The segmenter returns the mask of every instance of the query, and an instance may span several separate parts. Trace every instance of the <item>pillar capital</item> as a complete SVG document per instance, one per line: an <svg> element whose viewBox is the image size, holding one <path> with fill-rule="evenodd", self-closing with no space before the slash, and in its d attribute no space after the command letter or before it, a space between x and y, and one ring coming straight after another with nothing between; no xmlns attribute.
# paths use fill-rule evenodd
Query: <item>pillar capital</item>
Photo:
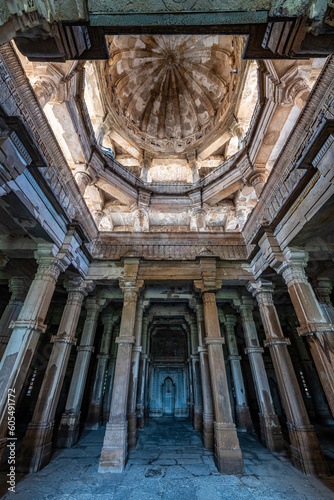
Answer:
<svg viewBox="0 0 334 500"><path fill-rule="evenodd" d="M327 306L332 306L331 300L330 297L333 287L332 283L330 279L326 277L321 277L323 278L318 278L315 288L316 295L319 302L319 303L329 305Z"/></svg>
<svg viewBox="0 0 334 500"><path fill-rule="evenodd" d="M257 300L258 304L261 305L271 306L274 305L273 299L273 295L275 287L271 282L263 280L259 280L255 281L247 283L247 288Z"/></svg>
<svg viewBox="0 0 334 500"><path fill-rule="evenodd" d="M95 312L100 312L101 306L102 306L101 301L101 299L97 296L92 296L94 297L89 297L87 298L85 303L85 307L87 311L87 314L92 314Z"/></svg>
<svg viewBox="0 0 334 500"><path fill-rule="evenodd" d="M10 303L17 302L15 301L22 302L23 302L25 298L31 283L31 281L26 278L18 277L12 277L9 281L8 286L11 293Z"/></svg>
<svg viewBox="0 0 334 500"><path fill-rule="evenodd" d="M233 314L226 314L225 317L225 324L226 328L234 328L237 322L236 316Z"/></svg>

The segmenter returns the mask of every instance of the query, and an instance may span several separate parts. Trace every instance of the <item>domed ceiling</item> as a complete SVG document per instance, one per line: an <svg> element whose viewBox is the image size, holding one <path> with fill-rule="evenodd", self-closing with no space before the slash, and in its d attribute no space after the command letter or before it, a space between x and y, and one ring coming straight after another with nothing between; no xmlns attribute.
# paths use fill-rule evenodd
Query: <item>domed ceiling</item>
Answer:
<svg viewBox="0 0 334 500"><path fill-rule="evenodd" d="M109 110L112 119L139 147L156 154L186 153L199 147L208 137L217 135L223 127L228 128L233 105L236 100L237 90L240 73L239 69L243 42L243 37L213 35L207 36L180 35L124 36L107 36L110 58L105 67L105 80L107 84L107 98Z"/></svg>

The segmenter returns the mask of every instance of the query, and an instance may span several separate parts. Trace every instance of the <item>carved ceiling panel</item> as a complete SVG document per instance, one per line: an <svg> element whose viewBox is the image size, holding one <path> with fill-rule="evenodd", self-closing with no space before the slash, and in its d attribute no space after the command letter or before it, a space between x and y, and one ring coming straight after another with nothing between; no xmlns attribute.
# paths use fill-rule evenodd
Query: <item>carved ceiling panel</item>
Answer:
<svg viewBox="0 0 334 500"><path fill-rule="evenodd" d="M235 103L240 79L240 68L241 52L244 41L243 37L224 35L157 35L153 36L141 35L117 36L107 36L110 58L105 67L105 77L112 118L138 146L155 154L177 154L190 152L205 142L207 138L230 126L232 108Z"/></svg>

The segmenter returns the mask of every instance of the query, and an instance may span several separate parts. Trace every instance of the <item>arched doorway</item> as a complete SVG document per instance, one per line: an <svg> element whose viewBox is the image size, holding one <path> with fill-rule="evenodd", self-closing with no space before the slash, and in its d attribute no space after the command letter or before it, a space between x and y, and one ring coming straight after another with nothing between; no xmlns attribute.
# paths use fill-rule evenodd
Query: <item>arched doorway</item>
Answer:
<svg viewBox="0 0 334 500"><path fill-rule="evenodd" d="M169 416L170 416L174 415L175 411L175 385L170 377L166 377L162 387L162 394L163 410L163 414Z"/></svg>

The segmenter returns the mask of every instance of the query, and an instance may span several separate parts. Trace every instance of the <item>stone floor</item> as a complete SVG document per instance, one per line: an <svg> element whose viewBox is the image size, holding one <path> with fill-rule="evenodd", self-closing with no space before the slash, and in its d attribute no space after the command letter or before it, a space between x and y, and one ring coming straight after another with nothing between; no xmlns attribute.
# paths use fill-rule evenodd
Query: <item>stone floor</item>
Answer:
<svg viewBox="0 0 334 500"><path fill-rule="evenodd" d="M202 447L200 432L193 431L188 421L181 419L164 418L150 421L145 430L140 432L139 442L136 450L131 452L125 472L121 474L97 474L98 461L103 440L104 430L85 432L79 442L73 449L57 450L50 464L38 473L24 476L17 476L15 499L20 500L91 500L107 499L114 500L219 500L260 499L264 500L289 499L308 500L334 499L334 476L321 480L302 474L291 465L287 458L279 454L270 452L261 446L255 434L239 434L245 465L245 474L241 476L225 476L219 474L214 464L212 453ZM330 428L321 431L320 436L324 451L331 461L334 459L334 430ZM6 472L2 472L0 479L2 499L10 500L15 495L10 492L6 493Z"/></svg>

